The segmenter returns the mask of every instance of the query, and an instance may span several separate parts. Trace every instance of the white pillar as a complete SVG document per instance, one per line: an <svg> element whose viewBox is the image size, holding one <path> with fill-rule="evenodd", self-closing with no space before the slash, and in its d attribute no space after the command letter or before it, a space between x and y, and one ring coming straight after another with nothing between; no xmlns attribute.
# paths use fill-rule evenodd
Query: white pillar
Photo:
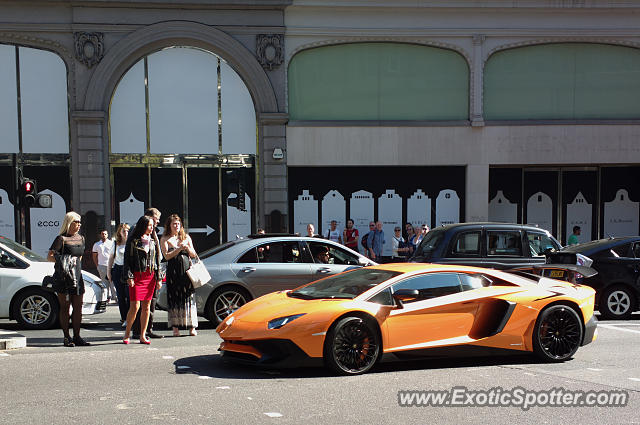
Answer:
<svg viewBox="0 0 640 425"><path fill-rule="evenodd" d="M469 164L466 168L466 185L465 208L465 221L469 222L484 221L488 221L488 208L489 202L488 198L489 188L489 168L488 164Z"/></svg>

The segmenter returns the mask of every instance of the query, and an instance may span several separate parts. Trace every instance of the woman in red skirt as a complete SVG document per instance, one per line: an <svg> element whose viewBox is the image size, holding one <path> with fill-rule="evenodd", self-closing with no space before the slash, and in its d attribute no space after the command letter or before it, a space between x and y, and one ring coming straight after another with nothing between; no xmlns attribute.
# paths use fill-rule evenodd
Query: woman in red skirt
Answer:
<svg viewBox="0 0 640 425"><path fill-rule="evenodd" d="M147 327L151 300L155 289L159 289L161 283L155 279L160 265L156 262L158 247L152 235L154 224L153 219L147 216L142 216L138 221L125 247L123 275L127 277L130 297L130 306L127 316L127 324L123 344L129 344L130 332L138 310L141 308L140 321L140 343L150 344L150 340L145 337L145 331Z"/></svg>

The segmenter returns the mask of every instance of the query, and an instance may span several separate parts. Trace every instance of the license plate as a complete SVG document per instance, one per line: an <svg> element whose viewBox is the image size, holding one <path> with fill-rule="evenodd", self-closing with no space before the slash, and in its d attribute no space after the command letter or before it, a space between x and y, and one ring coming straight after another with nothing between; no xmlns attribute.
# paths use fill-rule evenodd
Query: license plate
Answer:
<svg viewBox="0 0 640 425"><path fill-rule="evenodd" d="M562 270L551 270L550 273L550 277L553 278L560 278L564 277L564 271Z"/></svg>

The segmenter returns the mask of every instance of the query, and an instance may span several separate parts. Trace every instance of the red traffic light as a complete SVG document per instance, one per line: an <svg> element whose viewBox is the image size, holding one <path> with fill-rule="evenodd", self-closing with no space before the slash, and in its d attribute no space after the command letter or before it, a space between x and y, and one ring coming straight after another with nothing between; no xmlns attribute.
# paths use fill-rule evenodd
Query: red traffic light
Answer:
<svg viewBox="0 0 640 425"><path fill-rule="evenodd" d="M34 188L34 184L32 181L28 180L27 180L23 182L23 190L25 194L32 194L35 192Z"/></svg>

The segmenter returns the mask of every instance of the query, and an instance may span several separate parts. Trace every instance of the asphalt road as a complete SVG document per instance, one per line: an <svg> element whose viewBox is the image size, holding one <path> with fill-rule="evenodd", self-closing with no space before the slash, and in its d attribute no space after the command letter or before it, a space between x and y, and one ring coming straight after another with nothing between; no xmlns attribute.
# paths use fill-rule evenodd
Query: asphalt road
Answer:
<svg viewBox="0 0 640 425"><path fill-rule="evenodd" d="M84 424L121 423L130 424L175 423L202 424L339 424L343 423L446 424L504 424L525 423L548 424L640 424L640 315L631 321L600 321L598 341L580 349L573 360L560 364L544 364L529 356L481 357L429 360L382 364L366 375L340 378L321 368L277 371L243 367L223 362L216 351L220 340L211 326L203 318L198 336L174 338L166 328L166 313L158 312L159 331L167 338L152 341L151 347L135 343L125 346L120 342L123 334L115 306L109 306L106 314L84 317L82 334L93 346L68 348L61 346L61 331L19 331L27 337L28 348L0 352L0 424ZM456 387L477 391L500 387L507 391L518 387L530 392L557 389L589 391L627 390L629 398L626 407L532 407L526 410L521 407L443 407L399 407L398 390L451 390ZM0 328L17 330L16 323L0 320Z"/></svg>

